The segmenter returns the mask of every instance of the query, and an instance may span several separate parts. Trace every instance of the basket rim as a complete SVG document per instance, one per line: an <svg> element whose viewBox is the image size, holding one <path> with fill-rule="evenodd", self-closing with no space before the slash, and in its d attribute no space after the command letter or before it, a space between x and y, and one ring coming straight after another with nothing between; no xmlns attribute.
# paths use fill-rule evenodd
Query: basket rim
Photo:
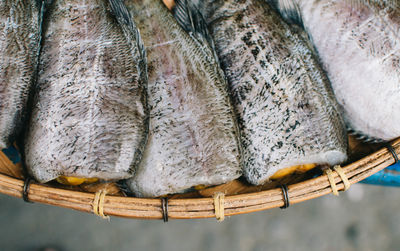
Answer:
<svg viewBox="0 0 400 251"><path fill-rule="evenodd" d="M163 219L162 199L158 198L142 198L107 195L104 199L103 211L105 215L129 218L154 219ZM95 198L95 193L75 191L51 187L35 183L31 183L29 190L29 200L35 202L67 208L89 213L93 213L93 202ZM224 215L229 216L248 213L270 209L285 206L283 190L279 188L236 195L226 195L223 202L224 208ZM365 157L342 168L351 185L354 184L395 163L395 159L391 151L386 148L383 148ZM173 198L168 200L168 219L184 219L207 218L216 217L214 207L214 198ZM332 193L332 189L326 174L297 183L288 186L288 193L290 200L290 204L294 204L313 199ZM0 193L6 194L11 196L22 198L24 184L23 180L0 173ZM338 173L333 172L333 178L338 190L342 190L344 186L343 182ZM400 152L400 137L391 144L393 148L396 152Z"/></svg>

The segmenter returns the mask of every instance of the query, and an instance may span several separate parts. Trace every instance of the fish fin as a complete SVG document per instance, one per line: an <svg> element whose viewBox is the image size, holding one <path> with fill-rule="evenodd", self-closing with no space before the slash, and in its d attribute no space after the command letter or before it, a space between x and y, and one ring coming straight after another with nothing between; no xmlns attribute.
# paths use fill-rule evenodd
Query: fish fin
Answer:
<svg viewBox="0 0 400 251"><path fill-rule="evenodd" d="M115 183L118 188L119 188L120 192L121 192L126 196L130 197L134 197L134 194L129 187L128 183L127 185L127 180L120 180Z"/></svg>
<svg viewBox="0 0 400 251"><path fill-rule="evenodd" d="M296 0L268 0L267 1L271 6L277 10L286 21L291 23L295 23L303 27L302 17L300 9Z"/></svg>
<svg viewBox="0 0 400 251"><path fill-rule="evenodd" d="M348 126L347 125L347 130L350 135L352 135L358 140L362 141L366 143L383 143L387 141L381 139L372 137L367 135L360 131L358 131Z"/></svg>
<svg viewBox="0 0 400 251"><path fill-rule="evenodd" d="M175 17L178 22L183 29L188 32L194 32L200 34L208 39L210 37L208 31L207 26L203 17L196 7L190 2L186 0L176 0L175 5L172 10Z"/></svg>
<svg viewBox="0 0 400 251"><path fill-rule="evenodd" d="M55 1L51 0L35 0L31 2L35 7L38 14L37 18L37 25L38 23L37 32L38 35L35 43L37 47L36 50L35 61L36 63L33 69L34 74L31 80L32 84L28 93L27 103L26 104L26 108L22 116L23 125L25 133L21 133L16 139L16 144L21 150L21 152L24 152L24 136L27 131L25 126L31 119L33 103L34 103L34 98L36 91L38 85L39 69L38 65L41 52L43 46L43 42L44 32L46 24L45 20L45 16L53 2ZM23 168L27 168L24 165Z"/></svg>
<svg viewBox="0 0 400 251"><path fill-rule="evenodd" d="M147 61L146 49L140 35L140 32L134 21L130 13L122 0L109 0L109 4L112 12L123 32L131 49L132 55L135 62L137 62L137 68L139 77L139 81L143 87L143 95L144 113L146 114L146 118L144 123L146 126L145 133L146 137L143 137L140 148L136 151L135 155L135 159L133 161L132 167L136 167L141 160L148 137L149 125L149 110L147 98L147 86L148 82Z"/></svg>
<svg viewBox="0 0 400 251"><path fill-rule="evenodd" d="M43 32L44 26L44 17L49 7L53 1L51 0L37 0L37 5L40 13L39 14L39 21L38 19L39 26L39 35L40 33L38 44L40 45L36 56L37 56L37 60L39 60L39 57L42 47ZM38 73L37 71L36 76Z"/></svg>
<svg viewBox="0 0 400 251"><path fill-rule="evenodd" d="M134 21L130 13L123 2L123 0L109 0L110 8L111 6L111 11L118 23L122 29L129 44L133 53L134 60L138 62L138 68L139 76L146 86L147 84L147 77L148 79L147 70L147 60L145 47L143 42L141 38L139 30Z"/></svg>
<svg viewBox="0 0 400 251"><path fill-rule="evenodd" d="M109 0L110 5L112 13L116 19L123 31L128 41L132 46L135 55L134 56L138 58L141 64L147 65L146 58L146 52L144 44L141 38L139 30L133 20L130 13L127 9L122 0ZM145 72L146 78L147 80L147 67L144 69L142 69L143 73Z"/></svg>
<svg viewBox="0 0 400 251"><path fill-rule="evenodd" d="M215 55L214 56L218 62L218 58L215 52L215 47L214 42L208 30L207 25L202 15L195 5L191 1L185 0L176 0L175 5L172 10L174 16L180 26L187 32L195 38L201 43L205 40L211 48Z"/></svg>

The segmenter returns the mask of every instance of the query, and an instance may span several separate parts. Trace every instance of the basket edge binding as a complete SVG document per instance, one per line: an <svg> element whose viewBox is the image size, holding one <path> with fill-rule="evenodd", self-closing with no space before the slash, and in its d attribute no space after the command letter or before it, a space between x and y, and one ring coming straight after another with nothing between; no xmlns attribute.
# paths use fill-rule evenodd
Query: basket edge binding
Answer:
<svg viewBox="0 0 400 251"><path fill-rule="evenodd" d="M50 187L32 182L27 184L22 180L0 173L0 193L20 198L26 197L31 202L35 202L67 208L90 213L102 211L102 216L113 216L129 218L154 219L185 219L222 217L254 212L280 207L284 207L289 199L291 205L332 193L332 187L326 174L288 186L287 193L280 187L264 191L237 195L224 196L221 202L223 211L215 212L215 202L213 198L169 199L167 212L164 199L152 198L139 198L115 196L103 194L101 208L94 207L96 197L95 193L73 191ZM400 138L391 143L391 148L384 148L342 168L342 172L340 176L335 170L330 176L338 191L346 188L341 176L345 174L350 184L354 184L387 167L397 161L397 155L400 151Z"/></svg>

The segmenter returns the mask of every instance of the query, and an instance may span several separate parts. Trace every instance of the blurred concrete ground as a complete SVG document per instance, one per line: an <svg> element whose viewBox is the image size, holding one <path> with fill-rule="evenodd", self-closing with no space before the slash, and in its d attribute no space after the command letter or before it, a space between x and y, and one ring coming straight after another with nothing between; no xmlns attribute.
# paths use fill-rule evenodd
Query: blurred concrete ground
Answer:
<svg viewBox="0 0 400 251"><path fill-rule="evenodd" d="M338 198L331 195L292 206L285 210L277 209L227 218L224 222L218 223L215 219L197 220L173 220L169 222L112 218L110 222L93 215L46 205L24 203L21 199L0 195L0 213L2 221L0 231L1 250L35 250L47 246L54 246L62 250L186 250L194 251L221 250L361 250L400 250L400 188L380 187L356 184Z"/></svg>

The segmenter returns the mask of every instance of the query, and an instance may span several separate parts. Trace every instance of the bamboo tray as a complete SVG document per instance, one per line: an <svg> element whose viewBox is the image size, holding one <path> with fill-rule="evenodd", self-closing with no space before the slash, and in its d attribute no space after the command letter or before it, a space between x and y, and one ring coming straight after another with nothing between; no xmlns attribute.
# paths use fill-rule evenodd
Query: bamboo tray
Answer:
<svg viewBox="0 0 400 251"><path fill-rule="evenodd" d="M102 195L100 215L105 215L131 218L154 219L187 219L216 217L221 220L221 209L222 217L253 212L286 206L288 202L295 204L332 193L332 186L326 174L322 174L317 177L296 181L287 187L287 192L279 187L279 183L272 183L265 186L251 186L239 181L234 181L227 184L204 189L196 194L192 193L168 197L168 201L164 198L157 198L147 199L122 196L118 189ZM95 193L102 187L93 187L85 192L72 190L68 187L62 187L51 184L37 184L32 182L25 194L31 202L36 202L73 209L84 212L93 213L96 209L99 197L99 192ZM400 153L400 138L391 143L393 152L384 146L379 150L341 168L350 183L354 184L395 163L397 157L396 153ZM0 166L0 193L20 198L23 197L25 184L20 166L12 163L1 151ZM333 171L332 176L338 190L344 189L345 185L339 174ZM222 192L226 195L223 200L218 200L219 206L217 209L216 198L211 197L218 192ZM285 195L290 199L285 202ZM199 199L199 194L204 197Z"/></svg>

